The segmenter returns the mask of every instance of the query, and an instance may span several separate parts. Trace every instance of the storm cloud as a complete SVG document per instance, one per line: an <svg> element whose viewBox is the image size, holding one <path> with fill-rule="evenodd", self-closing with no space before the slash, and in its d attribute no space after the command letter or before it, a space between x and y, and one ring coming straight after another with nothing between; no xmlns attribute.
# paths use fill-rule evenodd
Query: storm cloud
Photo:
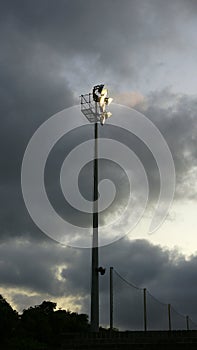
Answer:
<svg viewBox="0 0 197 350"><path fill-rule="evenodd" d="M196 2L191 0L158 1L154 0L142 1L133 0L115 1L70 1L66 0L52 1L1 1L0 10L0 101L1 135L0 139L1 159L0 184L0 269L1 291L19 311L46 298L61 300L65 298L64 307L71 306L88 313L90 301L90 249L83 250L61 247L39 230L30 217L24 203L21 188L21 166L24 153L30 139L39 126L59 111L79 103L79 94L90 92L95 83L107 83L114 101L136 108L155 124L166 140L173 156L176 172L175 202L181 204L188 200L196 205L196 179L197 163L196 138L197 132L196 115L197 99L196 90L197 86L195 74L197 53L196 37ZM113 266L124 277L141 288L147 287L150 292L165 304L171 303L181 314L188 314L197 322L195 273L196 267L196 254L185 257L183 253L150 243L146 240L130 240L125 238L100 250L101 264L108 269L100 281L101 301L101 324L109 325L109 267ZM55 208L63 217L86 227L91 226L91 217L82 215L66 204L58 184L58 170L67 154L73 147L90 138L90 127L88 126L63 137L50 155L46 167L45 178L47 193ZM138 329L143 327L141 290L130 288L114 274L115 292L115 327ZM107 125L99 131L102 137L111 137L129 146L141 160L147 173L150 187L150 205L154 204L159 194L159 175L157 166L151 153L141 141L126 131L120 133L114 128ZM125 174L114 164L108 164L104 161L100 165L101 177L110 177L117 186L119 198L111 210L124 203L128 190ZM86 199L91 197L90 183L86 182L92 163L82 169L79 180L80 191ZM149 326L155 328L161 316L149 294ZM163 315L161 327L166 328L166 306L160 305ZM182 327L185 320L178 322L178 315L175 327Z"/></svg>
<svg viewBox="0 0 197 350"><path fill-rule="evenodd" d="M114 326L123 329L143 329L143 296L142 289L147 288L148 329L168 329L167 314L167 304L171 303L173 310L173 329L182 329L186 327L185 315L189 315L191 319L197 320L195 295L197 291L197 286L195 279L197 259L193 256L186 260L184 256L177 251L170 251L159 246L153 245L145 240L133 240L123 239L109 246L100 249L100 264L106 267L106 274L100 278L101 324L109 326L109 267L114 266ZM59 245L44 243L40 244L16 240L11 243L1 244L1 263L0 274L2 290L9 297L9 301L19 310L37 303L42 299L59 300L56 298L64 298L63 308L70 308L70 300L74 300L73 307L88 313L89 308L90 282L90 250L77 250L73 248L64 248ZM135 286L129 285L117 275L116 271L127 281ZM8 293L10 287L12 292Z"/></svg>

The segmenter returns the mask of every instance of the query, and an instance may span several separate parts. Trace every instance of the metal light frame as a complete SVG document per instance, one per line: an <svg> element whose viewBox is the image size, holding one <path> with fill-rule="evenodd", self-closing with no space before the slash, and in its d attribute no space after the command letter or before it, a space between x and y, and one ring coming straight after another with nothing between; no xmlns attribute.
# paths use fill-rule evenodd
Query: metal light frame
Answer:
<svg viewBox="0 0 197 350"><path fill-rule="evenodd" d="M100 122L102 126L104 124L106 119L107 119L112 115L111 112L106 111L106 107L111 103L113 99L108 97L108 91L104 86L104 84L100 84L93 87L93 89L92 93L87 94L83 95L80 96L81 100L81 111L88 120L91 123L95 123Z"/></svg>

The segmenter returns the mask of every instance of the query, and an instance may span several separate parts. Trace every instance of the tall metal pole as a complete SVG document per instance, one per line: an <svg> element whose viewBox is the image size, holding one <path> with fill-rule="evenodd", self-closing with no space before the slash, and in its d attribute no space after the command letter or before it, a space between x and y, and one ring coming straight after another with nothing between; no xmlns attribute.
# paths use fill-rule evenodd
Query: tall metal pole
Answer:
<svg viewBox="0 0 197 350"><path fill-rule="evenodd" d="M92 271L91 292L91 332L99 332L99 281L98 264L99 260L98 253L98 201L98 125L96 122L94 125L94 139L95 143L94 154L94 190L93 197L94 201L93 208L93 230L92 253ZM95 102L95 108L97 114L97 102Z"/></svg>
<svg viewBox="0 0 197 350"><path fill-rule="evenodd" d="M143 291L144 306L144 331L147 331L147 314L146 299L146 288L144 288Z"/></svg>
<svg viewBox="0 0 197 350"><path fill-rule="evenodd" d="M104 88L104 84L100 84L93 87L92 93L81 95L81 111L90 123L94 123L94 170L93 168L94 176L93 201L93 228L92 251L92 259L91 282L91 313L90 317L91 329L94 333L99 331L99 272L102 276L105 272L105 269L101 267L98 267L99 263L98 230L98 121L103 125L106 119L108 119L112 114L104 109L112 102L112 98L108 98L108 90ZM94 101L95 105L95 111L92 105Z"/></svg>
<svg viewBox="0 0 197 350"><path fill-rule="evenodd" d="M112 332L113 328L113 267L110 267L110 329Z"/></svg>

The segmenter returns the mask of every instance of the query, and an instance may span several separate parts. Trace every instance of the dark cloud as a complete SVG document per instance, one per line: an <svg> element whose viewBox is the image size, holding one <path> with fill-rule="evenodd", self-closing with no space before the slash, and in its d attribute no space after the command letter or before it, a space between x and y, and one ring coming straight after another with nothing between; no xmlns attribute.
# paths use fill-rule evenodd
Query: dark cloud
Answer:
<svg viewBox="0 0 197 350"><path fill-rule="evenodd" d="M183 1L166 2L158 1L143 1L139 4L136 0L130 1L126 0L123 4L118 1L99 2L94 1L72 1L74 2L60 0L56 3L49 1L45 1L33 3L29 1L8 2L3 4L1 13L2 19L2 42L4 46L4 57L13 68L24 73L24 68L36 72L32 65L35 61L38 69L46 64L53 70L55 66L60 73L65 69L65 76L71 78L70 72L76 83L85 88L97 78L106 80L116 87L125 83L136 84L146 80L148 84L151 79L151 71L157 70L156 79L158 74L157 66L162 64L166 66L169 62L169 52L176 52L181 53L183 49L188 53L187 38L181 35L180 29L182 22L187 20L184 3ZM180 16L175 16L178 10ZM78 95L81 91L77 87Z"/></svg>
<svg viewBox="0 0 197 350"><path fill-rule="evenodd" d="M109 1L98 5L96 1L86 2L77 2L59 1L58 5L52 2L44 1L35 5L30 1L8 2L1 4L1 44L2 48L1 57L1 108L0 106L2 136L0 141L1 149L7 149L2 155L1 183L4 187L2 191L2 200L3 204L9 198L10 213L14 213L11 221L15 227L14 211L19 218L17 209L24 213L25 209L21 200L20 185L20 169L24 151L29 139L40 124L55 112L78 101L74 97L69 82L73 74L73 85L77 75L82 77L86 74L93 57L97 57L95 74L91 73L91 79L97 76L104 66L104 75L109 78L109 72L113 71L112 85L116 86L121 76L121 84L126 83L125 79L134 77L138 80L141 73L138 66L143 64L144 60L154 62L154 55L156 48L172 50L181 49L183 44L178 28L183 15L181 11L175 23L174 18L175 10L184 8L185 3L180 1L163 3L154 1L142 2L141 6L137 6L137 1L125 1L123 5L116 1ZM183 175L195 165L196 157L195 137L196 133L194 112L196 105L195 99L183 95L177 102L177 95L166 90L149 95L146 113L149 118L153 120L163 133L171 148L176 166L178 183L182 183ZM131 146L141 154L150 179L154 179L154 188L158 194L158 179L156 166L144 148L139 146L136 140ZM173 106L160 108L164 99L173 99ZM100 34L101 23L105 23L106 30ZM184 16L189 16L189 12L185 11ZM146 56L140 53L147 51ZM189 189L187 185L184 194ZM5 209L7 217L7 205Z"/></svg>
<svg viewBox="0 0 197 350"><path fill-rule="evenodd" d="M169 89L166 88L165 90L152 93L148 96L144 107L143 103L137 107L151 120L152 120L161 132L167 142L172 154L174 160L176 172L176 184L177 182L176 192L177 198L194 198L194 194L197 159L197 155L195 142L197 133L196 114L195 114L197 103L197 97L174 93ZM154 169L152 173L154 178Z"/></svg>
<svg viewBox="0 0 197 350"><path fill-rule="evenodd" d="M131 241L124 239L100 250L100 264L106 267L106 274L100 278L101 324L109 324L109 269L111 265L127 281L141 289L137 289L124 282L114 271L114 326L124 329L143 329L143 288L147 288L148 329L167 328L167 306L170 302L173 308L172 315L172 322L175 328L185 328L185 318L181 316L188 315L195 321L197 317L195 305L197 288L195 281L197 259L194 255L187 260L177 251L171 252L159 246L155 246L144 240ZM51 299L60 297L70 298L76 298L76 304L81 305L82 312L89 312L90 294L90 250L80 250L63 248L59 245L51 244L33 244L27 241L25 242L13 240L10 244L1 244L1 267L0 272L1 288L17 288L17 292L12 297L15 304L19 309L29 306L32 302L37 303L43 298ZM20 288L24 293L19 293Z"/></svg>
<svg viewBox="0 0 197 350"><path fill-rule="evenodd" d="M39 303L45 294L52 297L74 296L86 313L89 309L90 271L90 251L63 248L50 241L35 225L28 214L22 198L20 179L23 154L30 138L39 126L53 114L78 102L78 94L89 91L93 85L99 82L107 82L116 93L129 89L137 89L147 96L145 106L143 102L136 107L155 123L167 140L175 162L177 179L176 199L181 200L185 198L196 199L194 188L197 156L196 149L196 112L197 98L188 94L194 70L189 60L196 57L196 47L193 39L196 1L144 1L130 0L87 1L13 1L7 0L0 4L0 41L1 45L0 62L0 107L1 129L0 145L1 153L0 191L1 200L0 209L1 236L0 271L1 284L4 288L17 289L13 300L20 310L34 302ZM142 287L147 287L152 294L166 303L171 302L179 312L189 314L197 321L197 315L195 309L196 286L195 282L196 256L187 261L183 256L152 245L146 241L138 241L130 242L126 239L101 249L101 264L107 267L107 274L100 280L102 324L108 324L108 294L109 266L114 266L125 278ZM142 292L126 286L115 276L116 326L126 328L142 328ZM141 159L147 171L153 200L157 197L159 188L158 170L154 160L150 153L140 141L125 132L120 135L117 130L107 127L100 132L105 137L112 136L132 148ZM65 144L59 143L47 164L48 176L46 180L48 195L59 210L63 212L65 201L61 199L55 182L57 178L57 168L63 154ZM161 316L149 294L149 320L154 328ZM84 180L89 169L87 165L82 171L79 184L81 192L87 197L91 195L88 186ZM111 168L111 173L105 164L103 175L113 176L114 181L121 176L115 165ZM169 88L164 89L165 85L179 87L180 80L184 86L184 93L180 94ZM89 137L86 132L76 133L77 143ZM72 148L76 143L71 137L66 140L67 151ZM161 305L163 324L166 328L166 306ZM73 221L76 213L67 206L67 214ZM128 189L119 184L122 189L119 193L122 201ZM29 295L30 291L36 293L36 297ZM185 84L188 76L189 84Z"/></svg>

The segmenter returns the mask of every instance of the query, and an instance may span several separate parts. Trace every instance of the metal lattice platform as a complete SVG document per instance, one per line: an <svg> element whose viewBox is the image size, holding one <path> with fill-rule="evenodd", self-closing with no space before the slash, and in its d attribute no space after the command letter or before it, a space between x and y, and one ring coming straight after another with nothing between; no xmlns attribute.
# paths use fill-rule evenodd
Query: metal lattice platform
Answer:
<svg viewBox="0 0 197 350"><path fill-rule="evenodd" d="M100 121L100 116L98 103L93 100L93 97L91 93L83 95L81 95L81 111L88 120L91 123L95 123Z"/></svg>

